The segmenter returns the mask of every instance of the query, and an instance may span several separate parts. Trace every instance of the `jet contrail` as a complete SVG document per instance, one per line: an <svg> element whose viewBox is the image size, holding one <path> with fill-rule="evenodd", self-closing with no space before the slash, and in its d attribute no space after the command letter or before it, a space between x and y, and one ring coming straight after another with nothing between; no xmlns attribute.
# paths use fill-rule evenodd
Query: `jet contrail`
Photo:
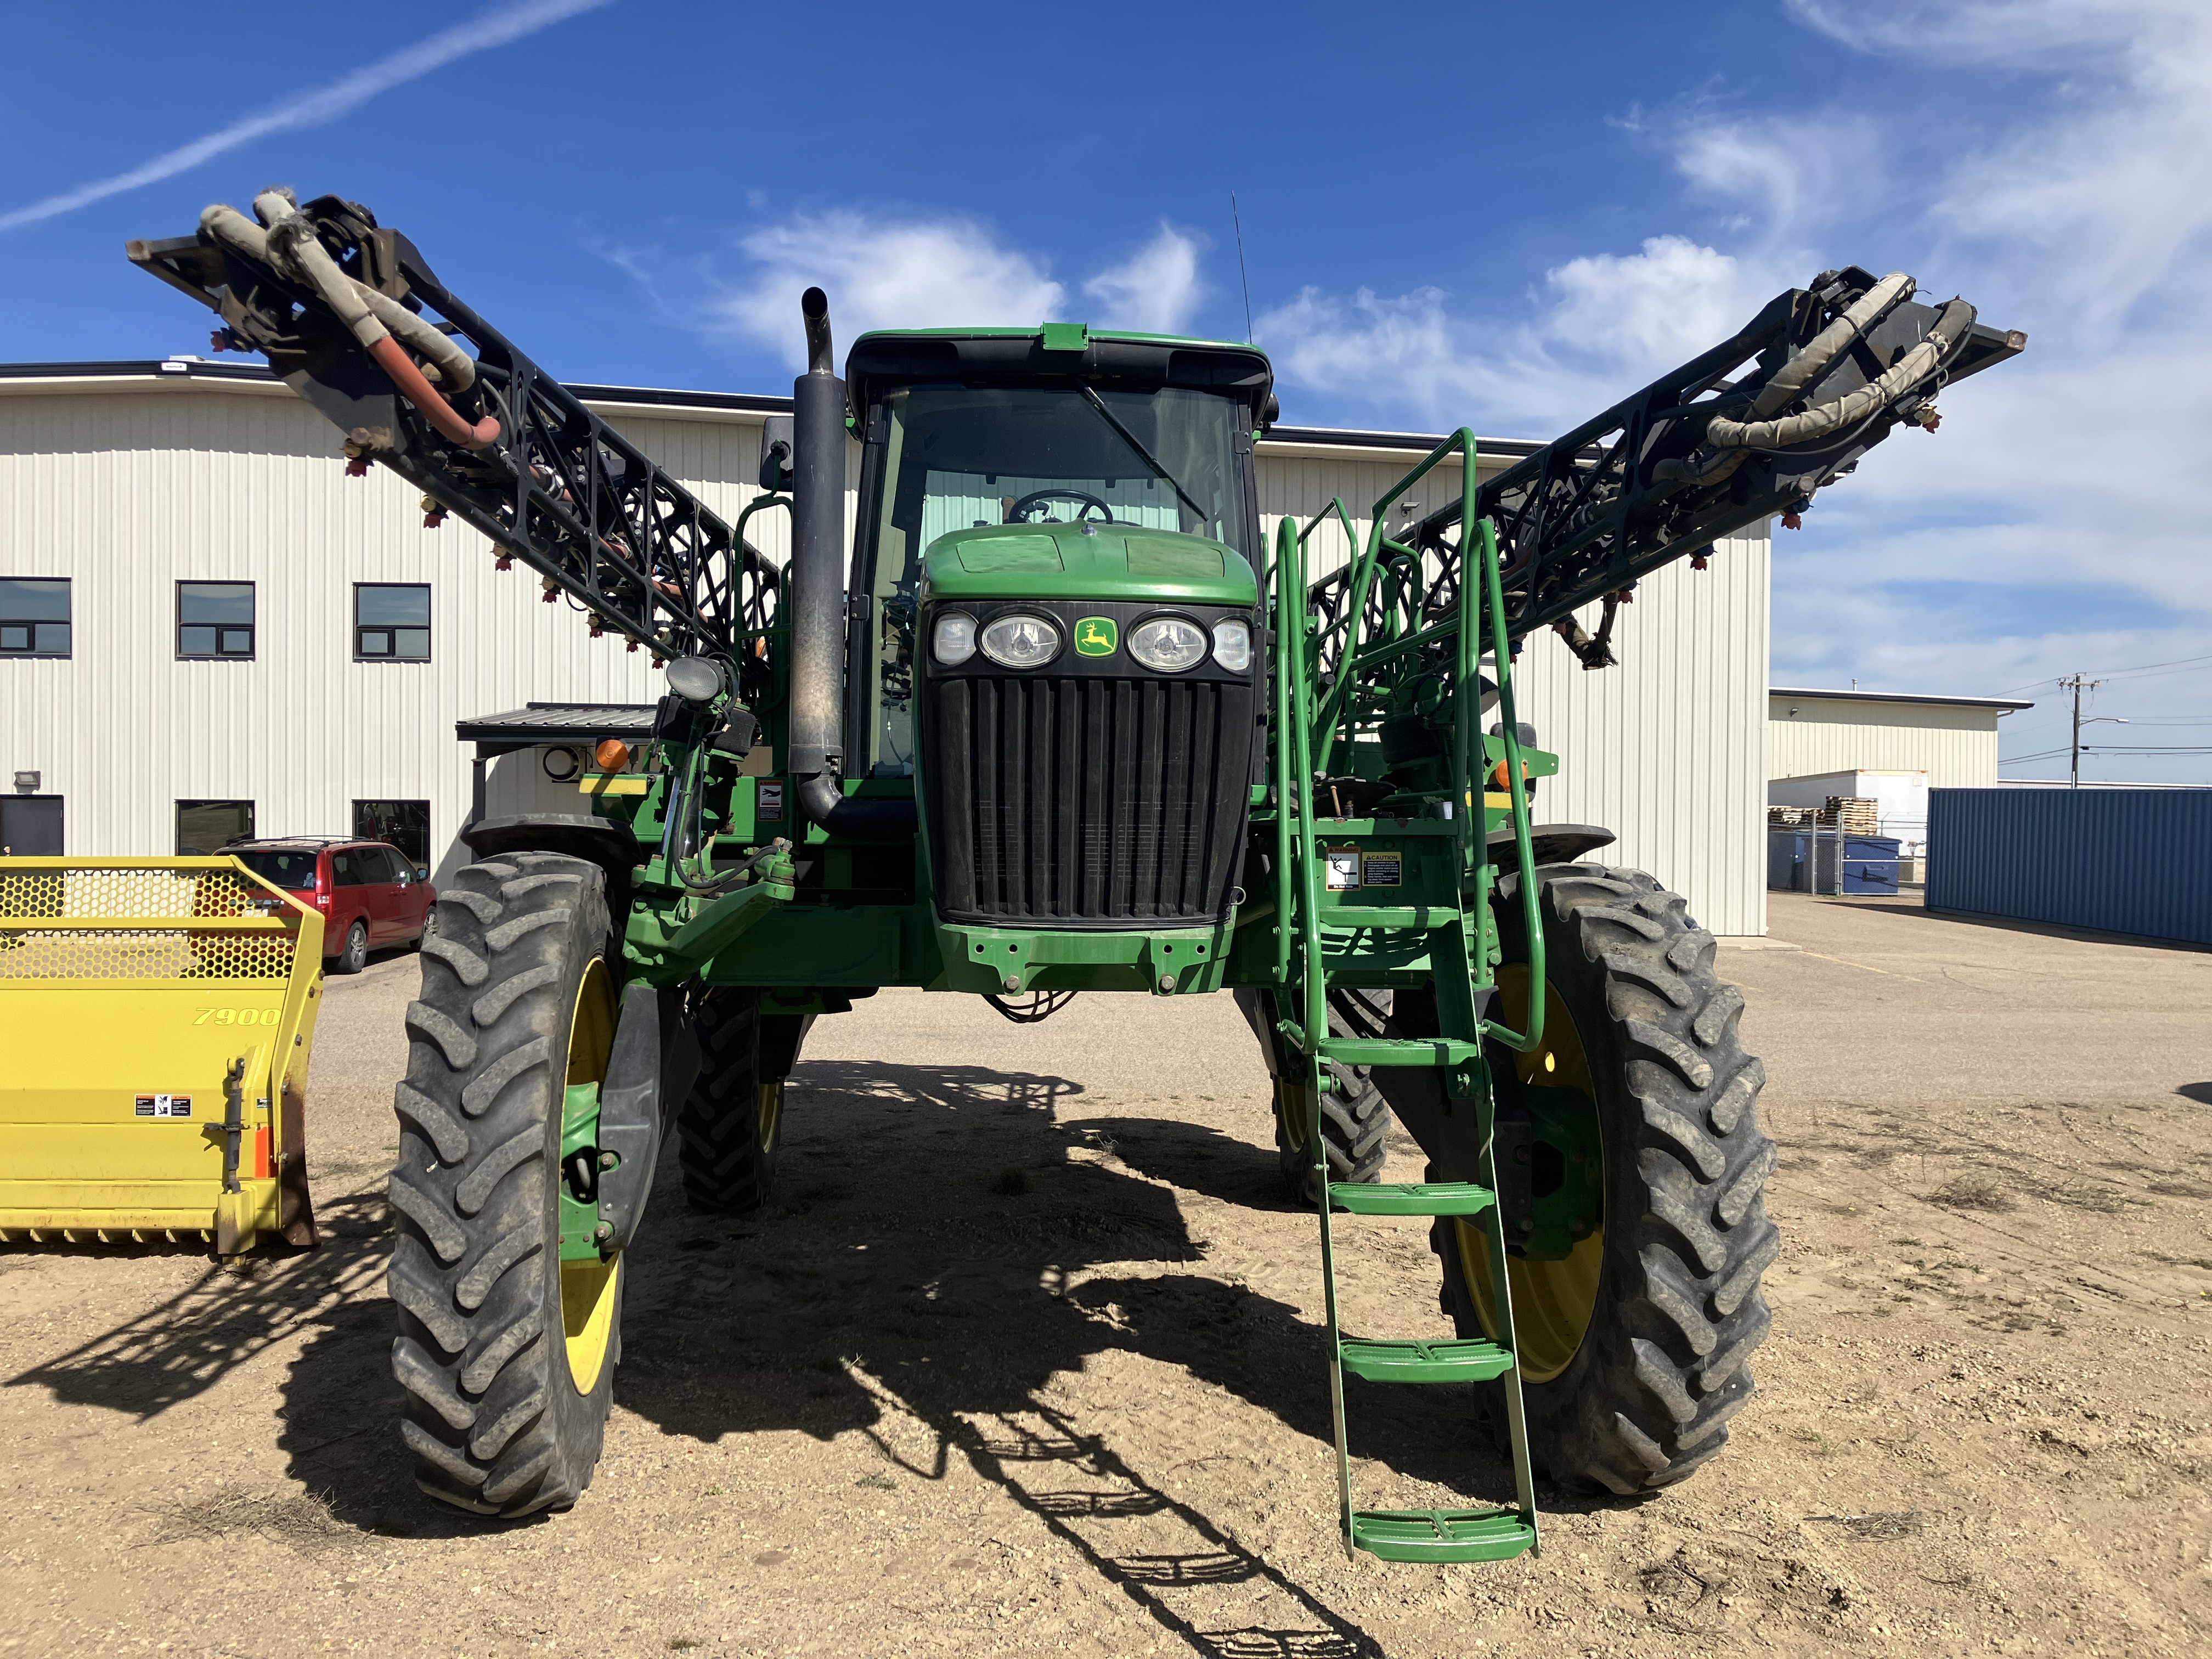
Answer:
<svg viewBox="0 0 2212 1659"><path fill-rule="evenodd" d="M461 58L517 40L583 12L610 3L611 0L522 0L437 33L343 77L150 159L126 172L86 184L0 216L0 232L40 222L116 194L185 172L218 155L271 133L317 126L347 113L382 92L420 77Z"/></svg>

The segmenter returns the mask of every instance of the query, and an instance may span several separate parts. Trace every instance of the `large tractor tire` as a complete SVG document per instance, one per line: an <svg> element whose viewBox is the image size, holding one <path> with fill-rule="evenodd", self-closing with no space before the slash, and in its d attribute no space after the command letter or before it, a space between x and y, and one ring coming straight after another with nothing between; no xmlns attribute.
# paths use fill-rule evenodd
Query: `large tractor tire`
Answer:
<svg viewBox="0 0 2212 1659"><path fill-rule="evenodd" d="M597 865L562 854L516 851L464 867L439 896L439 927L422 943L422 996L409 1006L410 1065L395 1096L402 1142L388 1189L397 1237L387 1282L401 1324L392 1364L407 1398L400 1429L422 1489L443 1504L483 1515L514 1517L572 1504L589 1482L599 1455L619 1352L623 1258L562 1261L560 1236L564 1095L569 1085L604 1082L617 1011L605 874Z"/></svg>
<svg viewBox="0 0 2212 1659"><path fill-rule="evenodd" d="M1492 1044L1492 1065L1513 1065L1522 1083L1579 1091L1589 1099L1603 1164L1600 1224L1559 1261L1509 1257L1508 1280L1521 1350L1527 1424L1534 1461L1568 1489L1632 1494L1678 1481L1718 1452L1753 1388L1747 1361L1771 1327L1759 1283L1779 1244L1762 1202L1776 1148L1759 1127L1755 1105L1764 1071L1737 1039L1742 994L1714 976L1715 939L1686 918L1684 901L1643 872L1584 864L1541 866L1535 872L1547 954L1545 1042L1528 1055ZM1443 1270L1443 1306L1464 1336L1495 1335L1489 1243L1481 1226L1440 1218L1431 1233ZM1531 1000L1518 881L1508 878L1497 904L1505 966L1498 973L1503 1020L1522 1030ZM1503 1385L1491 1384L1492 1424L1502 1424Z"/></svg>
<svg viewBox="0 0 2212 1659"><path fill-rule="evenodd" d="M744 1214L765 1206L773 1190L781 1134L784 1081L812 1018L763 1012L757 991L715 987L702 993L693 1011L702 1057L699 1074L678 1115L678 1158L686 1200L694 1211L710 1214Z"/></svg>
<svg viewBox="0 0 2212 1659"><path fill-rule="evenodd" d="M1375 1081L1372 1068L1326 1062L1322 1069L1330 1086L1320 1103L1319 1121L1332 1182L1379 1182L1386 1158L1390 1110ZM1310 1137L1314 1112L1303 1088L1291 1076L1285 1046L1276 1026L1278 1004L1271 992L1242 989L1234 994L1262 1044L1273 1078L1278 1171L1286 1197L1317 1205L1320 1196ZM1329 1034L1340 1039L1382 1036L1392 1006L1392 992L1382 989L1334 991L1329 998Z"/></svg>

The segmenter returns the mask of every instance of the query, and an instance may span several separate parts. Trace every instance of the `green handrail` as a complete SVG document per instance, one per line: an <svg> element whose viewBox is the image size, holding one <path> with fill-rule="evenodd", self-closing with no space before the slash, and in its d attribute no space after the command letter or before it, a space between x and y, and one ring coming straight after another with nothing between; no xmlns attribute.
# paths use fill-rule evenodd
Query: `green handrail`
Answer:
<svg viewBox="0 0 2212 1659"><path fill-rule="evenodd" d="M1389 507L1431 471L1455 453L1462 456L1464 472L1462 496L1463 526L1470 526L1478 484L1477 441L1471 428L1462 428L1448 438L1375 501L1366 546L1356 562L1348 587L1345 638L1338 661L1336 681L1323 702L1315 724L1323 735L1323 748L1315 757L1315 771L1326 772L1339 725L1342 723L1361 666L1358 650L1361 622L1377 561L1388 540L1383 530Z"/></svg>
<svg viewBox="0 0 2212 1659"><path fill-rule="evenodd" d="M1534 870L1502 592L1502 585L1494 524L1486 518L1480 522L1479 542L1473 549L1480 558L1494 659L1497 665L1501 726L1519 887L1529 953L1529 1001L1526 1033L1517 1034L1498 1022L1484 1018L1480 1031L1521 1052L1533 1051L1542 1043L1547 994L1546 950ZM1462 634L1461 692L1472 697L1476 711L1472 742L1480 746L1479 645L1467 635ZM1466 567L1470 543L1463 532L1461 590L1463 615L1474 585Z"/></svg>
<svg viewBox="0 0 2212 1659"><path fill-rule="evenodd" d="M1273 576L1276 650L1273 707L1273 777L1276 798L1276 984L1286 988L1290 979L1292 926L1296 911L1291 886L1292 799L1299 787L1291 761L1291 700L1304 692L1295 683L1288 640L1291 629L1304 630L1303 594L1295 605L1286 592L1286 574L1299 541L1287 516L1279 522Z"/></svg>

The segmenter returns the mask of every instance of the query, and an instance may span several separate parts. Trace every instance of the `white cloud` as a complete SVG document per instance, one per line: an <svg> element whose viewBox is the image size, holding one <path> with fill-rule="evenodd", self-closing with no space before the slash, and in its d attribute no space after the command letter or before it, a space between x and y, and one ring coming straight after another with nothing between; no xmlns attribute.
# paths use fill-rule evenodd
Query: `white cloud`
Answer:
<svg viewBox="0 0 2212 1659"><path fill-rule="evenodd" d="M1800 21L1861 53L1900 59L1898 76L1871 76L1844 58L1820 101L1775 114L1694 108L1671 125L1644 120L1634 130L1668 148L1685 188L1680 232L1564 263L1500 321L1431 288L1394 297L1306 292L1264 319L1261 330L1290 387L1373 410L1379 423L1460 424L1535 437L1562 429L1739 325L1772 292L1845 262L1915 271L1933 297L1964 292L1990 323L2028 332L2027 356L1945 393L1939 434L1900 433L1777 544L1773 664L1779 680L1971 693L2212 652L2212 549L2203 527L2202 434L2212 426L2212 198L2194 178L2212 149L2212 9L2199 0L1908 0L1880 9L1790 0ZM2212 720L2212 664L2119 679L2101 694L2107 714ZM2114 755L2098 776L2207 777L2203 759ZM1942 97L1912 84L1933 68Z"/></svg>
<svg viewBox="0 0 2212 1659"><path fill-rule="evenodd" d="M829 293L839 339L848 340L870 329L936 326L1020 326L1068 318L1073 307L1067 285L1052 276L1046 258L1003 240L991 227L973 219L945 216L893 216L841 209L793 216L755 228L737 239L744 269L734 283L697 261L669 260L653 250L602 246L598 252L631 276L672 319L709 332L769 343L795 367L804 363L798 299L807 286L818 284ZM1163 222L1157 235L1125 261L1084 282L1083 295L1103 307L1095 320L1107 325L1170 334L1187 330L1207 291L1200 277L1200 240Z"/></svg>
<svg viewBox="0 0 2212 1659"><path fill-rule="evenodd" d="M1206 291L1199 275L1199 240L1163 222L1157 236L1126 262L1100 273L1084 283L1084 294L1105 307L1096 320L1104 325L1145 332L1175 334L1185 332Z"/></svg>
<svg viewBox="0 0 2212 1659"><path fill-rule="evenodd" d="M738 245L754 269L744 283L703 302L708 326L733 331L773 344L796 367L805 366L799 300L805 287L817 284L828 291L839 337L846 341L872 328L1036 324L1059 315L1066 293L1062 284L1049 278L1041 260L1001 246L987 227L964 219L877 219L855 210L799 216L747 233Z"/></svg>
<svg viewBox="0 0 2212 1659"><path fill-rule="evenodd" d="M521 0L445 30L319 88L310 90L156 156L125 172L78 186L0 216L0 232L54 217L114 195L176 175L264 136L325 125L383 93L477 52L509 43L570 17L609 3L611 0Z"/></svg>
<svg viewBox="0 0 2212 1659"><path fill-rule="evenodd" d="M1263 313L1255 329L1286 383L1368 404L1401 422L1412 416L1434 425L1455 425L1472 418L1493 433L1547 431L1593 413L1744 324L1767 298L1734 258L1682 236L1649 238L1636 254L1579 257L1547 272L1543 309L1502 326L1452 313L1446 291L1431 287L1387 298L1361 289L1347 301L1308 288L1291 302Z"/></svg>

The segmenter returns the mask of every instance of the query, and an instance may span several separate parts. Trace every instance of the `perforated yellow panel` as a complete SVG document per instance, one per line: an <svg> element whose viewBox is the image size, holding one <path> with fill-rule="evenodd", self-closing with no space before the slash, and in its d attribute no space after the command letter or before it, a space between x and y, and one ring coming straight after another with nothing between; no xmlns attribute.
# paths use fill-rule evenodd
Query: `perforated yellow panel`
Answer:
<svg viewBox="0 0 2212 1659"><path fill-rule="evenodd" d="M121 867L41 861L41 868L0 868L0 979L207 980L286 980L292 972L296 931L231 932L222 920L296 921L295 911L240 874L236 867ZM46 920L70 926L38 927ZM143 927L112 925L144 922Z"/></svg>

